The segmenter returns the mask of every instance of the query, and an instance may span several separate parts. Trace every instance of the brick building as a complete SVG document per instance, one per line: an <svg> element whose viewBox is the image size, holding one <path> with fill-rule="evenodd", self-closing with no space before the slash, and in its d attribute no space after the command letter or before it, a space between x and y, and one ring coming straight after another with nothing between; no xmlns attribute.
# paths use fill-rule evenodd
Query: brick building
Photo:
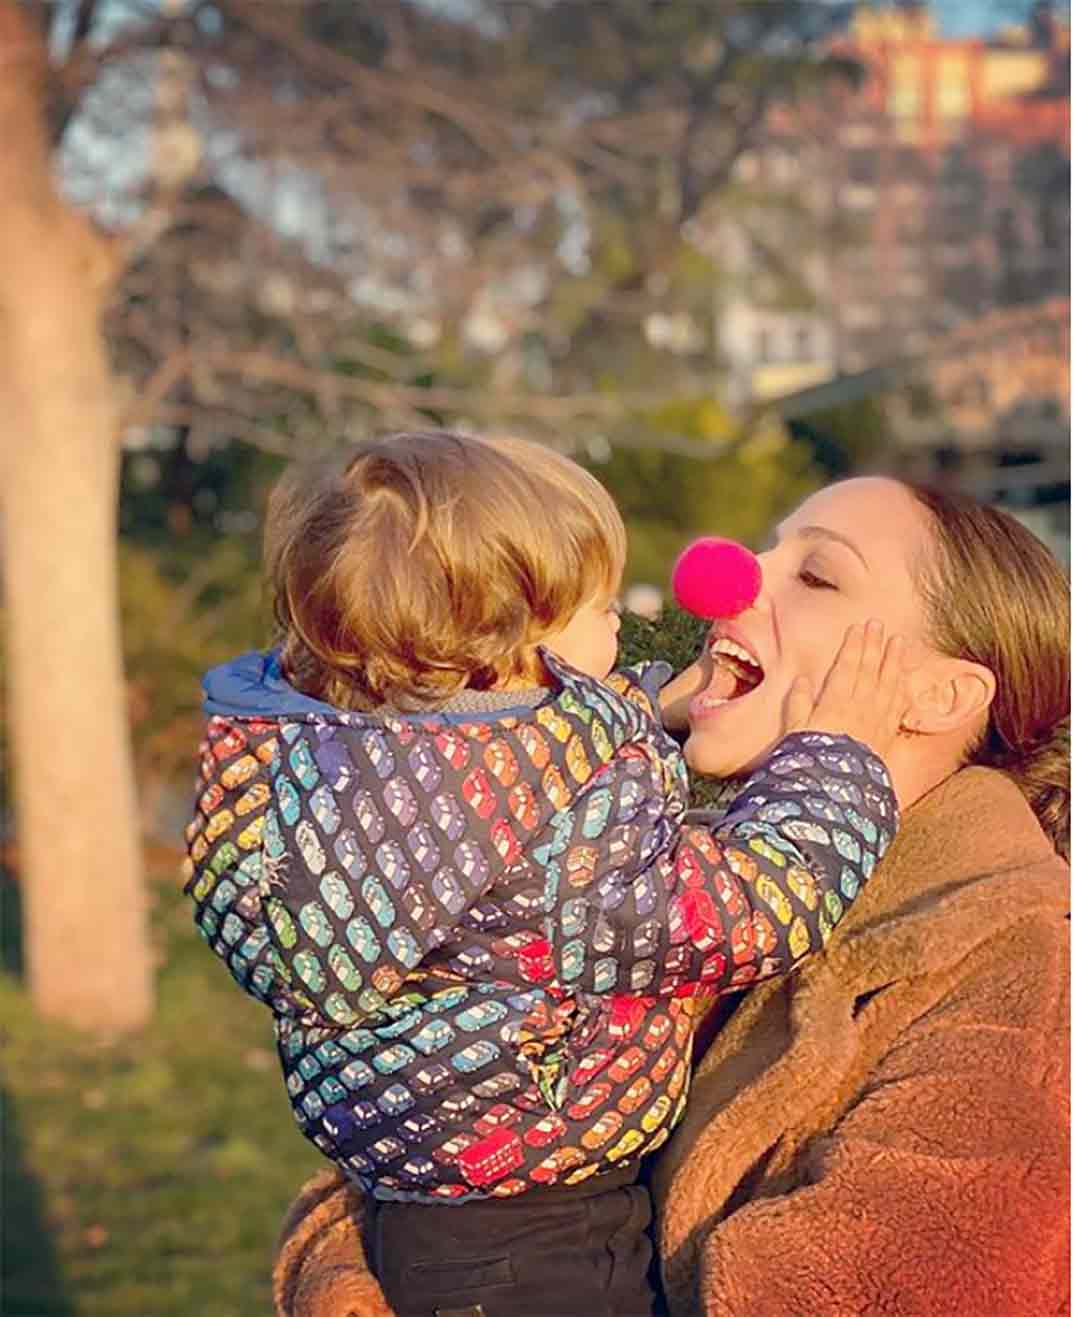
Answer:
<svg viewBox="0 0 1074 1317"><path fill-rule="evenodd" d="M736 400L772 397L897 358L922 354L936 338L998 306L1025 305L1069 292L1069 32L1039 6L1030 25L992 39L947 39L937 34L927 5L902 4L882 10L862 8L832 50L861 64L861 84L835 86L824 104L774 111L761 146L740 161L739 180L769 193L783 191L794 207L782 218L772 206L764 216L748 213L737 231L725 233L725 248L742 271L737 291L723 310L722 347ZM773 280L764 269L773 252L793 252L794 266Z"/></svg>

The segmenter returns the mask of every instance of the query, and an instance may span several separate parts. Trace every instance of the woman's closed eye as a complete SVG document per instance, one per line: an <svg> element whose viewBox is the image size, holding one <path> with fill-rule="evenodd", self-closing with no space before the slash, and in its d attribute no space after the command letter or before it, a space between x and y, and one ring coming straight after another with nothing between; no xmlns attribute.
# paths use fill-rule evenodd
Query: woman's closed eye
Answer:
<svg viewBox="0 0 1074 1317"><path fill-rule="evenodd" d="M838 588L832 581L820 575L806 567L799 569L798 578L808 589L820 589L837 590Z"/></svg>

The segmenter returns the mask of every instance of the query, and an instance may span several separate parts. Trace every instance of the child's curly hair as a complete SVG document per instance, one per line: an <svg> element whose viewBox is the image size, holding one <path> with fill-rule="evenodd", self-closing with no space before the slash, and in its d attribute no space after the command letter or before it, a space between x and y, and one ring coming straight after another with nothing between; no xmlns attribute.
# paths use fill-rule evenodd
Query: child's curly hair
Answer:
<svg viewBox="0 0 1074 1317"><path fill-rule="evenodd" d="M612 499L595 478L560 453L524 440L433 431L395 434L365 443L328 466L291 468L270 495L265 537L265 558L281 640L283 669L296 688L341 708L416 711L438 707L464 688L486 689L512 681L541 681L543 674L533 646L563 627L578 608L599 595L617 592L626 555L626 529Z"/></svg>

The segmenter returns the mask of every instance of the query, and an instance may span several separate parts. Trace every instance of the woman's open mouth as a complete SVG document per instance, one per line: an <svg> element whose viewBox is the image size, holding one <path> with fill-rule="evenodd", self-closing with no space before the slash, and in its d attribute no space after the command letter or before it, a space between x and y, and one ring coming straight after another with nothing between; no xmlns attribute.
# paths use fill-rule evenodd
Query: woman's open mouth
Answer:
<svg viewBox="0 0 1074 1317"><path fill-rule="evenodd" d="M752 692L763 682L765 674L762 666L756 657L741 644L724 636L716 636L709 645L709 654L713 664L713 672L708 686L690 701L690 714L695 717L701 717Z"/></svg>

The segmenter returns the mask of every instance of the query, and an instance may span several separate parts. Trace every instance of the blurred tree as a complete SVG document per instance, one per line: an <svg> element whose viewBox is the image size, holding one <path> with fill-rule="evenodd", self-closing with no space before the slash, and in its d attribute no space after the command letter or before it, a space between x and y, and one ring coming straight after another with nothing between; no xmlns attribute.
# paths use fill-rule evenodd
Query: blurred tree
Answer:
<svg viewBox="0 0 1074 1317"><path fill-rule="evenodd" d="M17 764L16 805L24 916L24 956L33 1003L46 1015L109 1032L140 1028L150 1017L153 995L116 609L115 514L119 458L115 390L100 331L99 313L115 268L109 251L92 226L67 207L55 191L44 123L45 51L39 36L11 4L0 5L0 118L8 141L0 155L0 406L6 432L2 447L3 551L11 745Z"/></svg>
<svg viewBox="0 0 1074 1317"><path fill-rule="evenodd" d="M120 442L134 452L129 470L167 479L165 525L181 538L211 501L202 466L220 446L241 440L279 458L334 442L356 426L462 421L517 428L575 446L647 440L749 462L751 439L667 436L653 420L670 397L711 394L717 381L708 314L720 256L705 241L715 202L770 104L829 74L819 45L849 6L794 0L626 0L614 6L488 0L463 20L417 0L0 0L5 135L0 303L6 424L4 537L10 686L31 980L41 1009L102 1028L137 1027L149 1011L148 969L117 631L114 538ZM104 311L117 374L112 373L99 328ZM114 233L106 244L89 217Z"/></svg>
<svg viewBox="0 0 1074 1317"><path fill-rule="evenodd" d="M893 451L895 446L895 429L890 412L889 401L882 393L810 411L807 415L789 420L788 426L791 436L805 446L824 481L841 479L869 467L884 453ZM920 414L927 402L921 385L900 381L900 388Z"/></svg>
<svg viewBox="0 0 1074 1317"><path fill-rule="evenodd" d="M630 443L620 442L612 431L606 461L592 467L615 497L630 530L627 579L665 586L673 558L691 535L719 533L752 544L822 480L819 468L813 464L809 445L793 440L778 419L761 414L748 423L738 419L710 398L681 400L652 411L631 427ZM670 432L681 437L673 449L660 437Z"/></svg>

